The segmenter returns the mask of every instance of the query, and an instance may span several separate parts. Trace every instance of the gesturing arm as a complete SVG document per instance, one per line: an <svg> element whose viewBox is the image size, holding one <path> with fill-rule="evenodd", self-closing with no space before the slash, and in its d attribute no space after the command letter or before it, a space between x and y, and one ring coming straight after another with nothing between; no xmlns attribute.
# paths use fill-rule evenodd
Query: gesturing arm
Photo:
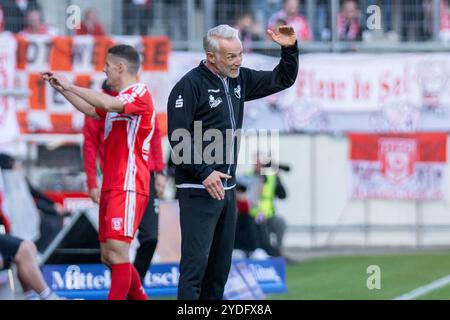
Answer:
<svg viewBox="0 0 450 320"><path fill-rule="evenodd" d="M49 82L49 83L54 89L60 93L77 109L81 112L87 115L97 119L99 118L95 110L95 107L86 102L85 100L70 92L64 89L59 82L53 79L54 74L50 72L42 72L41 75L42 79Z"/></svg>
<svg viewBox="0 0 450 320"><path fill-rule="evenodd" d="M68 91L62 90L63 91L59 91L73 106L81 112L96 119L100 119L100 118L97 114L95 108L80 97Z"/></svg>
<svg viewBox="0 0 450 320"><path fill-rule="evenodd" d="M70 83L64 76L55 74L49 75L49 80L51 84L57 87L65 93L66 92L76 95L82 99L90 105L103 110L107 112L117 112L121 113L124 109L124 103L119 99L106 94L101 92L98 92L94 90L80 87Z"/></svg>
<svg viewBox="0 0 450 320"><path fill-rule="evenodd" d="M298 58L299 52L296 37L292 27L287 26L279 27L279 31L275 33L268 29L269 36L282 47L281 54L281 59L279 63L273 71L259 71L243 68L246 84L245 101L248 101L261 98L283 90L293 85L297 77L298 69Z"/></svg>
<svg viewBox="0 0 450 320"><path fill-rule="evenodd" d="M100 109L102 109L108 112L116 112L120 113L124 111L124 105L122 101L115 97L110 96L101 92L98 92L94 90L80 87L72 84L68 87L67 91L76 95L80 97L90 104L95 106Z"/></svg>

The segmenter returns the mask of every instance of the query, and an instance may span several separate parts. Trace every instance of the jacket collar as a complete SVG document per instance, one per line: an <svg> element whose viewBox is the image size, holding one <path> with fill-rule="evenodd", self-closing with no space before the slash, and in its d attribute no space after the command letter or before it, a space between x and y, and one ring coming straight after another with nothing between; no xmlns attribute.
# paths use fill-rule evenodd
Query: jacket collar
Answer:
<svg viewBox="0 0 450 320"><path fill-rule="evenodd" d="M215 79L219 79L220 81L221 77L220 76L212 72L206 65L206 60L202 60L199 65L200 70L207 73L210 77L214 77ZM226 78L222 80L225 80L226 82L227 78Z"/></svg>

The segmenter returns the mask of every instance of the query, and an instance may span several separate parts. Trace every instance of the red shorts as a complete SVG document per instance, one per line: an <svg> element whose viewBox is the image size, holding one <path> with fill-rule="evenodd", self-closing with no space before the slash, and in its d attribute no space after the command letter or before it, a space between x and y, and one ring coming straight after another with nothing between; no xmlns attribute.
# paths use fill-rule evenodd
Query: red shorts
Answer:
<svg viewBox="0 0 450 320"><path fill-rule="evenodd" d="M148 203L148 196L143 195L135 192L129 191L112 190L110 191L102 191L100 199L99 218L99 241L103 243L108 239L124 241L124 242L131 243L139 225Z"/></svg>

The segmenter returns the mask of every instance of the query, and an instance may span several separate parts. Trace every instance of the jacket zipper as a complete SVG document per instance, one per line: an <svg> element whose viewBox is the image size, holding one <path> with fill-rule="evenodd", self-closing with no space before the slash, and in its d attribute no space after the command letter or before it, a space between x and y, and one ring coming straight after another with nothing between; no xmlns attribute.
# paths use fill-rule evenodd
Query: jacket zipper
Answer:
<svg viewBox="0 0 450 320"><path fill-rule="evenodd" d="M229 93L228 78L226 82L225 81L225 80L220 77L219 77L224 87L226 94L227 100L227 104L229 112L231 122L232 130L232 134L231 155L231 159L228 169L227 174L230 175L232 162L234 161L234 137L236 125L235 122L234 112L233 107L231 102L231 98ZM228 187L228 180L226 180L225 183L225 187Z"/></svg>

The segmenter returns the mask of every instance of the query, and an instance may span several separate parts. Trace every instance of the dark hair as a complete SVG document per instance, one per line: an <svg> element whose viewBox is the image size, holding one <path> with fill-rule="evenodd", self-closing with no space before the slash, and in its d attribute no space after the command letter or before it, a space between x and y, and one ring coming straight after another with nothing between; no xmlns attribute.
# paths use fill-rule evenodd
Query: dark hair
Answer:
<svg viewBox="0 0 450 320"><path fill-rule="evenodd" d="M127 61L128 65L129 72L133 74L137 74L139 70L140 64L140 58L139 54L135 48L131 46L127 45L117 45L113 47L111 47L108 51L108 53L123 59Z"/></svg>

